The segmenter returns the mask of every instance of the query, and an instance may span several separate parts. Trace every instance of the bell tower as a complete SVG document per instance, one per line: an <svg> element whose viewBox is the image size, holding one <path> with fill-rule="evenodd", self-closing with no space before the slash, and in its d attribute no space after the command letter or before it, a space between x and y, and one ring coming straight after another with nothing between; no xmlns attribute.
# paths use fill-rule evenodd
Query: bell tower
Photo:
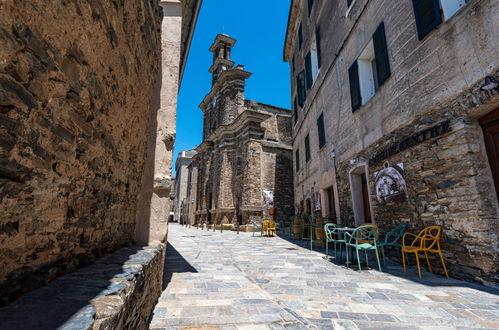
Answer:
<svg viewBox="0 0 499 330"><path fill-rule="evenodd" d="M213 53L213 63L209 70L210 73L212 73L212 87L223 70L224 71L231 69L234 65L234 63L231 59L231 49L237 41L225 34L218 34L215 40L211 46L209 50Z"/></svg>
<svg viewBox="0 0 499 330"><path fill-rule="evenodd" d="M204 114L204 119L203 140L207 138L222 125L226 125L231 123L236 119L238 115L244 111L244 104L245 80L251 76L251 73L244 70L244 66L240 65L234 66L234 62L231 59L232 48L237 41L225 34L218 34L209 49L213 56L213 62L209 70L212 75L212 84L210 92L206 95L200 106Z"/></svg>

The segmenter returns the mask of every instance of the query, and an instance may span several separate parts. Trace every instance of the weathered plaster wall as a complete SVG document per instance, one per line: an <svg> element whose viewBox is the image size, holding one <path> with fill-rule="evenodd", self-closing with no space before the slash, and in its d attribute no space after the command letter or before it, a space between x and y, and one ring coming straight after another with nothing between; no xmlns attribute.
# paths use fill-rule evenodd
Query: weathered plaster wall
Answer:
<svg viewBox="0 0 499 330"><path fill-rule="evenodd" d="M16 294L44 284L59 275L88 264L99 257L133 241L137 206L145 155L146 129L155 80L159 73L161 44L160 39L161 10L154 0L138 1L62 1L58 2L5 0L0 3L0 129L0 300L4 303Z"/></svg>

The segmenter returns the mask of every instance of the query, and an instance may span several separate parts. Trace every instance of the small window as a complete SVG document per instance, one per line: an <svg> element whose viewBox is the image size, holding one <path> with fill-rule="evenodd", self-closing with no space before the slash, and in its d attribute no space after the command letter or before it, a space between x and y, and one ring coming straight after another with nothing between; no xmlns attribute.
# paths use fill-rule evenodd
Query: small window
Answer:
<svg viewBox="0 0 499 330"><path fill-rule="evenodd" d="M319 149L323 149L321 148L324 147L326 143L326 139L324 121L324 116L322 112L321 115L317 118L318 137L319 145Z"/></svg>
<svg viewBox="0 0 499 330"><path fill-rule="evenodd" d="M295 153L295 163L296 171L297 173L300 169L300 153L298 148Z"/></svg>
<svg viewBox="0 0 499 330"><path fill-rule="evenodd" d="M298 30L298 35L299 49L301 49L303 41L302 25L301 27L301 24Z"/></svg>
<svg viewBox="0 0 499 330"><path fill-rule="evenodd" d="M298 105L302 108L306 100L306 88L305 75L305 71L301 71L297 76L297 89Z"/></svg>
<svg viewBox="0 0 499 330"><path fill-rule="evenodd" d="M312 0L308 0L308 13L309 17L312 11L314 1Z"/></svg>
<svg viewBox="0 0 499 330"><path fill-rule="evenodd" d="M306 162L309 162L311 160L310 143L309 135L307 133L307 136L305 138L305 158Z"/></svg>
<svg viewBox="0 0 499 330"><path fill-rule="evenodd" d="M363 104L367 103L385 81L390 77L391 73L385 34L384 23L381 23L373 35L372 39L362 52L357 60L352 65L349 70L350 90L351 94L352 110L355 111Z"/></svg>
<svg viewBox="0 0 499 330"><path fill-rule="evenodd" d="M318 61L317 52L314 50L310 50L307 54L305 58L305 70L306 88L307 90L311 88L312 87L314 82L317 78L319 72Z"/></svg>
<svg viewBox="0 0 499 330"><path fill-rule="evenodd" d="M317 58L317 67L320 68L321 64L321 50L320 33L320 28L318 27L316 27L315 34L316 40Z"/></svg>
<svg viewBox="0 0 499 330"><path fill-rule="evenodd" d="M351 3L352 5L353 0L347 0L347 6L350 7Z"/></svg>
<svg viewBox="0 0 499 330"><path fill-rule="evenodd" d="M470 1L468 0L413 0L413 4L419 39L421 40L436 27L444 21L448 20L458 12L463 7Z"/></svg>
<svg viewBox="0 0 499 330"><path fill-rule="evenodd" d="M293 116L294 124L296 124L298 120L298 112L297 97L295 96L293 104Z"/></svg>

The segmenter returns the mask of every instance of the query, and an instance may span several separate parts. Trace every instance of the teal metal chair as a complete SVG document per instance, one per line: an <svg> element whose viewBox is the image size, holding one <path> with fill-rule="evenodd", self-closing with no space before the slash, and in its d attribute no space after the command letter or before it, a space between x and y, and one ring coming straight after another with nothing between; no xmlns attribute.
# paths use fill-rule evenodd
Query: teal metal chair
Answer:
<svg viewBox="0 0 499 330"><path fill-rule="evenodd" d="M255 232L258 231L260 231L262 237L263 235L263 228L261 223L257 223L256 221L252 221L253 231L253 237L255 236Z"/></svg>
<svg viewBox="0 0 499 330"><path fill-rule="evenodd" d="M383 260L384 264L386 264L384 248L385 246L389 246L398 247L402 248L402 239L407 229L407 224L401 224L397 226L392 230L388 232L387 232L383 240L378 241L377 244L381 248Z"/></svg>
<svg viewBox="0 0 499 330"><path fill-rule="evenodd" d="M338 230L339 226L340 225L330 223L324 225L324 229L326 241L326 254L328 258L329 256L328 250L329 245L329 241L334 243L335 256L336 260L338 258L336 245L338 244L343 244L347 243L342 232ZM340 255L341 253L341 245L340 246Z"/></svg>
<svg viewBox="0 0 499 330"><path fill-rule="evenodd" d="M344 232L346 243L345 243L347 250L347 265L349 265L349 248L354 248L356 252L357 259L359 271L361 271L360 259L359 254L359 250L364 252L366 260L367 267L369 267L368 260L367 251L374 250L375 252L380 273L382 271L380 263L377 242L377 232L378 230L376 226L366 225L365 226L361 226L355 229L352 233Z"/></svg>

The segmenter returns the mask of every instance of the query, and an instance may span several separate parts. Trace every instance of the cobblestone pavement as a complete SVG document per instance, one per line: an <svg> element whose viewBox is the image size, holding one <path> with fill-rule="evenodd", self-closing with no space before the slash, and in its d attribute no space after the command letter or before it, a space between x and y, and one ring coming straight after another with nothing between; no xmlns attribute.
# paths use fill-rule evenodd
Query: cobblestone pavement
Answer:
<svg viewBox="0 0 499 330"><path fill-rule="evenodd" d="M237 234L233 232L209 232L194 228L185 228L175 224L170 227L165 279L168 283L154 311L150 325L150 329L339 329L455 329L499 328L499 294L485 287L453 279L449 279L424 272L424 281L418 280L415 266L411 264L410 271L405 275L398 264L389 263L382 273L373 269L358 271L324 259L324 253L312 251L281 238L255 237L248 233ZM375 260L371 258L371 266L375 266Z"/></svg>

